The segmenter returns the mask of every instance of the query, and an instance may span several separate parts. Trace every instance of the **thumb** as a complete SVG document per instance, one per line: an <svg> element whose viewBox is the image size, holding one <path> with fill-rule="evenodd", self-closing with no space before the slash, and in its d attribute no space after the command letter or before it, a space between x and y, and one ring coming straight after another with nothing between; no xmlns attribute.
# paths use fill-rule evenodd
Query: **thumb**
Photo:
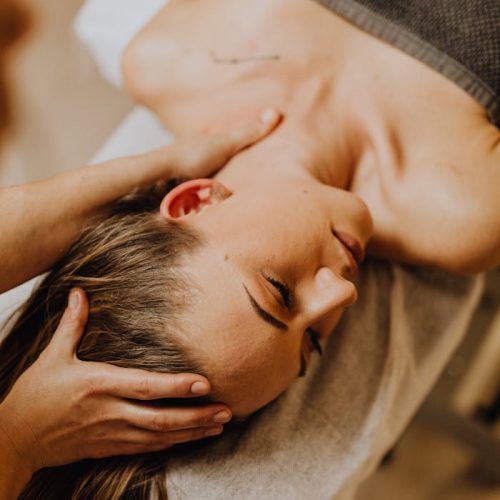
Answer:
<svg viewBox="0 0 500 500"><path fill-rule="evenodd" d="M230 136L233 148L233 152L236 153L245 148L259 141L271 133L280 123L283 116L280 112L273 108L270 108L263 111L260 116L258 122L252 121L252 122L241 127L236 128Z"/></svg>
<svg viewBox="0 0 500 500"><path fill-rule="evenodd" d="M88 318L88 300L83 290L79 288L75 288L70 291L67 305L57 329L54 334L50 344L57 350L59 355L74 357L84 331L86 322Z"/></svg>

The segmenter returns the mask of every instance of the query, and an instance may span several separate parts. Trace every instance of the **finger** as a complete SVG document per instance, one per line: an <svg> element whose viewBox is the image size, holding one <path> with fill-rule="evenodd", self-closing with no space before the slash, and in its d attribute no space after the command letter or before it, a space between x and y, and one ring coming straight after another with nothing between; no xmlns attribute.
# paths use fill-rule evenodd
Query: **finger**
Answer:
<svg viewBox="0 0 500 500"><path fill-rule="evenodd" d="M223 430L223 426L218 426L207 428L195 429L184 431L176 431L172 433L169 433L168 438L172 444L178 444L192 441L216 436L222 434Z"/></svg>
<svg viewBox="0 0 500 500"><path fill-rule="evenodd" d="M262 125L262 133L264 134L268 133L273 130L281 123L283 116L281 112L273 108L268 108L261 113L259 119Z"/></svg>
<svg viewBox="0 0 500 500"><path fill-rule="evenodd" d="M52 347L61 355L74 357L83 333L88 316L88 300L83 290L79 288L75 288L69 293L68 304L65 310L51 342Z"/></svg>
<svg viewBox="0 0 500 500"><path fill-rule="evenodd" d="M207 395L211 389L210 384L207 379L199 375L186 373L182 374L158 373L138 369L122 368L106 364L92 363L100 366L95 386L100 388L101 392L128 399L147 400L170 398L186 398Z"/></svg>
<svg viewBox="0 0 500 500"><path fill-rule="evenodd" d="M166 433L146 431L131 431L124 436L128 444L148 446L170 446L191 441L219 435L223 432L223 425L218 425L207 428L200 428L176 431Z"/></svg>
<svg viewBox="0 0 500 500"><path fill-rule="evenodd" d="M127 404L122 408L120 408L120 416L130 424L143 429L158 432L165 432L189 429L205 426L212 426L215 424L224 424L230 421L232 417L230 410L222 404L206 405L195 407L186 407L152 408L131 404Z"/></svg>
<svg viewBox="0 0 500 500"><path fill-rule="evenodd" d="M243 127L236 129L230 137L232 153L236 153L262 139L273 131L281 121L282 117L281 113L274 109L270 108L261 113L260 118L258 123L253 122Z"/></svg>
<svg viewBox="0 0 500 500"><path fill-rule="evenodd" d="M124 445L161 446L172 446L172 445L221 434L223 431L223 426L219 424L208 427L203 427L186 430L182 430L169 432L157 432L138 429L131 427L115 436L111 436L105 441L113 443L118 443ZM95 442L97 447L98 441Z"/></svg>

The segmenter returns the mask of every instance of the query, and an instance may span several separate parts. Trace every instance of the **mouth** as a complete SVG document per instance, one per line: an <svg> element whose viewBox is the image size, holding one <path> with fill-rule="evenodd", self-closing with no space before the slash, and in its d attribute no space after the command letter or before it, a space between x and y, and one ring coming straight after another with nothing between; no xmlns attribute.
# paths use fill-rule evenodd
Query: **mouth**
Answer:
<svg viewBox="0 0 500 500"><path fill-rule="evenodd" d="M350 263L351 271L355 277L359 271L359 267L363 261L365 256L363 247L356 238L345 232L339 231L332 229L332 232L334 235L340 242L344 248L349 259Z"/></svg>

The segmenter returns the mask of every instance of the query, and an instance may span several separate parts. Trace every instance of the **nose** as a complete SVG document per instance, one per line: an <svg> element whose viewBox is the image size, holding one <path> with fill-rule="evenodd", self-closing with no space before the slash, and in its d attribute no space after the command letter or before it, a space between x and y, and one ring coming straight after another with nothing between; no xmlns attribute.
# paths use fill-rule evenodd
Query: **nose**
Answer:
<svg viewBox="0 0 500 500"><path fill-rule="evenodd" d="M322 267L316 273L312 282L310 289L304 298L304 308L308 321L317 321L321 319L329 313L335 310L340 310L353 304L357 299L358 294L355 285L350 281L344 278L327 267Z"/></svg>

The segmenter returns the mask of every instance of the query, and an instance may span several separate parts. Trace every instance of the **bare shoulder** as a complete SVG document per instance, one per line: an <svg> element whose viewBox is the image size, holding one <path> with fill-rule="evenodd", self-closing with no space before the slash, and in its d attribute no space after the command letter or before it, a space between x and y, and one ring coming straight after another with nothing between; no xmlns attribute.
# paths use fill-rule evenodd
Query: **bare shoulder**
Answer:
<svg viewBox="0 0 500 500"><path fill-rule="evenodd" d="M262 0L251 2L231 0L171 0L130 42L122 55L121 66L125 87L132 98L151 109L165 125L176 128L175 133L187 123L192 131L209 110L210 116L217 111L217 106L224 97L222 93L234 92L235 85L244 79L243 72L250 66L225 63L236 55L242 56L259 48L252 40L261 40L257 33L270 33L263 25L277 8L275 0Z"/></svg>
<svg viewBox="0 0 500 500"><path fill-rule="evenodd" d="M374 204L376 234L370 250L373 255L389 257L403 262L433 266L462 274L472 274L486 271L500 265L500 131L485 119L481 121L471 117L469 124L466 119L460 133L456 130L456 136L438 137L437 146L415 158L417 162L410 165L404 175L397 180L393 179L385 186L386 198L371 200Z"/></svg>
<svg viewBox="0 0 500 500"><path fill-rule="evenodd" d="M308 41L316 49L319 20L327 24L321 33L331 34L331 23L335 21L333 14L324 19L324 8L308 0L212 0L171 0L129 43L122 56L121 65L126 88L133 98L146 104L161 98L163 107L166 100L186 99L194 94L205 93L210 100L212 89L218 89L220 85L241 81L245 76L245 70L254 65L237 65L232 62L236 58L252 60L287 51L297 43L300 49Z"/></svg>
<svg viewBox="0 0 500 500"><path fill-rule="evenodd" d="M132 97L139 102L146 104L153 97L160 92L164 93L164 90L173 86L165 83L175 78L180 68L175 71L171 69L178 66L180 38L182 34L178 17L183 15L186 6L191 6L193 2L186 2L180 6L178 0L173 0L160 10L130 41L123 52L121 60L121 69L125 88Z"/></svg>

